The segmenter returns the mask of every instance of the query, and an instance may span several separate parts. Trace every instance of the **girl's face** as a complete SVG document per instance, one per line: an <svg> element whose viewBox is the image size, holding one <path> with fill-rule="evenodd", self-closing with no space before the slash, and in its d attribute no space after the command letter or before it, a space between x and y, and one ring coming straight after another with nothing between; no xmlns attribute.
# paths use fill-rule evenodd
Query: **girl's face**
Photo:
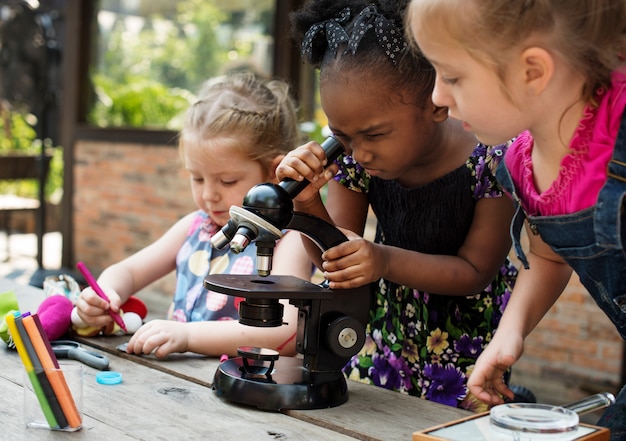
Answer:
<svg viewBox="0 0 626 441"><path fill-rule="evenodd" d="M445 32L439 32L435 35L426 35L413 26L415 38L423 55L432 63L436 72L436 81L431 100L438 106L448 107L450 117L460 120L466 130L474 132L478 140L487 145L496 145L507 141L529 127L526 115L520 109L524 107L520 90L515 81L522 78L521 72L517 78L512 73L517 71L514 63L507 64L504 86L493 68L473 58L465 49L461 47ZM510 92L509 94L504 93L503 86Z"/></svg>
<svg viewBox="0 0 626 441"><path fill-rule="evenodd" d="M380 78L345 73L334 73L323 79L320 86L321 104L328 119L330 128L353 158L363 166L370 175L389 180L393 179L409 184L411 180L411 168L419 164L428 163L437 153L433 140L437 125L433 120L433 107L430 101L422 108L413 103L414 99L401 100L399 91L388 92L389 88Z"/></svg>
<svg viewBox="0 0 626 441"><path fill-rule="evenodd" d="M268 170L258 161L250 159L233 146L247 141L242 138L225 137L201 141L201 143L186 142L183 154L185 167L189 173L193 198L198 208L204 211L220 226L225 225L230 218L229 210L232 205L241 206L244 197L253 186L274 179L274 167Z"/></svg>

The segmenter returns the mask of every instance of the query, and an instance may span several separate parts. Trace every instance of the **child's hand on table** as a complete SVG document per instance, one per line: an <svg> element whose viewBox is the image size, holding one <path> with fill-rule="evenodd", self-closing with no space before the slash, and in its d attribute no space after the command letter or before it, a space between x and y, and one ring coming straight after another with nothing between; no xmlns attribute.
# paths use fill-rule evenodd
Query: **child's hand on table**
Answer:
<svg viewBox="0 0 626 441"><path fill-rule="evenodd" d="M128 343L125 352L137 354L153 354L158 358L164 358L169 354L175 352L188 352L188 347L189 335L185 323L168 320L152 320L141 327L135 333Z"/></svg>

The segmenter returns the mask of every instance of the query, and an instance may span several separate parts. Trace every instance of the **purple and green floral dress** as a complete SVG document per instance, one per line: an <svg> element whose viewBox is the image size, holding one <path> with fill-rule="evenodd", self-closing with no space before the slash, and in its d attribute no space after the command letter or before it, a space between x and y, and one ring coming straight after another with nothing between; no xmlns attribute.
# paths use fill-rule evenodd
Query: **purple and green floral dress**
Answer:
<svg viewBox="0 0 626 441"><path fill-rule="evenodd" d="M494 281L482 291L470 296L448 296L425 292L382 279L375 283L374 296L364 348L343 368L349 378L448 405L476 411L488 410L485 405L468 395L467 379L480 353L493 336L510 295L518 270L506 259ZM502 197L503 193L494 176L496 167L503 157L507 145L489 147L479 144L464 165L434 181L419 188L405 188L393 180L385 180L370 176L348 154L338 158L340 169L335 179L346 187L366 194L377 221L375 242L431 254L456 255L471 226L477 201L481 199Z"/></svg>

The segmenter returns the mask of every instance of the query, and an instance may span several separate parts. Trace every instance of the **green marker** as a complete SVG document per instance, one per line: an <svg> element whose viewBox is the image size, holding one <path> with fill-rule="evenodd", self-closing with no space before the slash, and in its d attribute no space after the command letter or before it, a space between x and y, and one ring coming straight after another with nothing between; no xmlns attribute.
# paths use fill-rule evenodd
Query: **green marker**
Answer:
<svg viewBox="0 0 626 441"><path fill-rule="evenodd" d="M40 383L31 360L26 349L24 342L21 337L15 322L16 318L21 319L21 314L17 312L12 315L8 315L6 319L9 329L19 355L21 359L31 383L36 396L39 402L46 420L51 428L58 428L59 426Z"/></svg>

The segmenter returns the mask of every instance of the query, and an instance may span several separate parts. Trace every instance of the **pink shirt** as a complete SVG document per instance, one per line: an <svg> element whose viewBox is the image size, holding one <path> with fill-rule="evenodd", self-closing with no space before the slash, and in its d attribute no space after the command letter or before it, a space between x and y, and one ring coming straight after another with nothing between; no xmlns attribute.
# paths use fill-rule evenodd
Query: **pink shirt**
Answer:
<svg viewBox="0 0 626 441"><path fill-rule="evenodd" d="M506 166L510 172L526 212L530 215L552 216L573 213L595 205L599 193L606 180L608 162L610 161L626 103L626 74L622 72L613 72L612 87L606 91L600 91L597 96L598 107L587 106L584 111L584 115L570 143L571 152L563 158L558 176L549 189L539 195L534 184L531 154L534 142L532 137L528 131L522 133L509 148L505 157Z"/></svg>

